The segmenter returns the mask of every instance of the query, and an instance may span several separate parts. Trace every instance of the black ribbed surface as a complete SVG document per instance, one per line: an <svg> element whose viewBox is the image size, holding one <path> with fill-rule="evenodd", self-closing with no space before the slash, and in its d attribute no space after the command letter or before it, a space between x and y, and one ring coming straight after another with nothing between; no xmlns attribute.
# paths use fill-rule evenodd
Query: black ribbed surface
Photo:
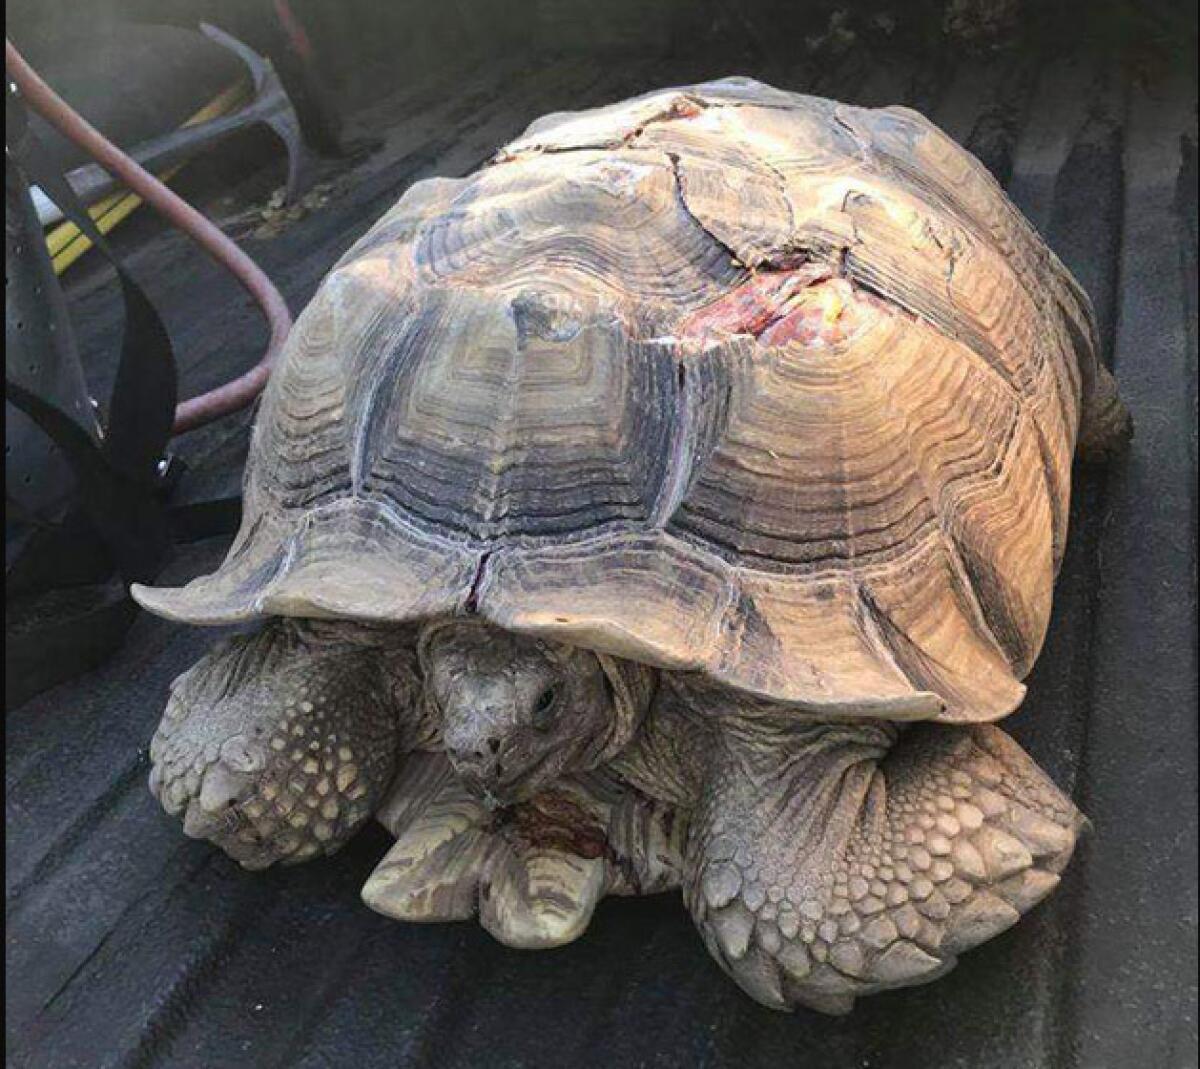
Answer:
<svg viewBox="0 0 1200 1069"><path fill-rule="evenodd" d="M736 70L730 61L501 63L380 101L351 124L388 141L360 164L327 166L341 192L278 238L247 243L299 310L332 262L417 176L465 173L540 113L612 100L655 86L737 73L858 103L910 102L978 152L1094 297L1109 357L1138 426L1131 454L1108 470L1077 470L1070 541L1048 642L1032 676L1027 704L1006 725L1095 822L1056 895L1014 929L965 957L953 975L931 986L867 999L846 1019L774 1014L744 998L709 959L677 896L604 902L584 939L562 950L531 955L503 949L475 925L406 927L369 912L356 893L389 841L374 825L337 858L267 875L246 874L162 816L146 791L147 746L170 680L199 656L214 636L142 617L111 663L10 713L7 760L8 1062L17 1067L171 1066L236 1067L772 1066L1181 1067L1196 1065L1196 593L1195 582L1196 192L1194 80L1162 74L1149 89L1128 82L1116 64L997 57L945 69L851 52L834 64L806 61ZM126 232L131 261L173 329L188 395L251 363L263 333L250 304L181 240L143 219ZM232 484L244 446L244 419L194 433L180 448L213 488ZM117 302L102 273L85 271L70 289L83 349L112 350ZM217 564L222 542L185 548L171 570L179 581ZM244 209L267 188L261 175L246 178L214 212Z"/></svg>

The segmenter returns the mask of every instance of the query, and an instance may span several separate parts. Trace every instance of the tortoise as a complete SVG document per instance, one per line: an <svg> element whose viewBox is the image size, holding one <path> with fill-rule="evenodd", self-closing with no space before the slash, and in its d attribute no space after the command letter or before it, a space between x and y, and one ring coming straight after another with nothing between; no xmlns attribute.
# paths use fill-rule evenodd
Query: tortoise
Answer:
<svg viewBox="0 0 1200 1069"><path fill-rule="evenodd" d="M856 996L936 978L969 948L1007 928L1055 887L1085 821L1074 805L995 722L1017 708L1044 636L1066 535L1072 455L1107 456L1130 432L1129 418L1101 361L1090 300L979 163L918 113L899 106L865 110L733 77L540 120L469 177L419 181L340 259L300 318L257 415L245 479L243 524L221 568L180 588L135 590L147 610L195 625L260 624L225 641L176 681L152 747L151 787L167 810L250 869L332 853L375 813L397 839L363 890L375 909L410 921L479 917L504 943L557 946L581 934L600 896L679 888L710 953L744 990L766 1006L848 1012Z"/></svg>

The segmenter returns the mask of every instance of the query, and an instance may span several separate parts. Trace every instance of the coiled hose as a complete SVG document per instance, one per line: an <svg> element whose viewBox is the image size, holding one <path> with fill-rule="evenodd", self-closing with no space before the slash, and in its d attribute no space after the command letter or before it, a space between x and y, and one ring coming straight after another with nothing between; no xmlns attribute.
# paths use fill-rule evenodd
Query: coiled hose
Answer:
<svg viewBox="0 0 1200 1069"><path fill-rule="evenodd" d="M27 105L204 249L220 265L230 271L261 308L269 325L270 335L265 353L255 366L237 378L177 405L172 433L181 434L248 406L264 389L273 364L288 335L292 321L285 300L258 265L209 220L104 137L53 91L6 38L5 56L7 76L16 85Z"/></svg>

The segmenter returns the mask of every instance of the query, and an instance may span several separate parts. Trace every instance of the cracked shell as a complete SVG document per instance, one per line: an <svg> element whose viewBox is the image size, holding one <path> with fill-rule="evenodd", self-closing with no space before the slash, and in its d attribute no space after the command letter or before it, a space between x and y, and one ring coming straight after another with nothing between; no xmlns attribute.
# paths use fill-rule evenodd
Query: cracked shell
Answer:
<svg viewBox="0 0 1200 1069"><path fill-rule="evenodd" d="M262 402L248 467L243 528L221 569L180 589L136 590L146 608L183 622L220 623L280 615L401 622L470 610L511 631L544 635L697 677L816 714L966 722L996 719L1016 708L1047 623L1053 577L1063 548L1070 467L1086 386L1098 373L1089 300L977 162L919 115L901 108L863 109L732 79L649 94L608 108L545 117L473 175L419 182L340 260L298 322Z"/></svg>

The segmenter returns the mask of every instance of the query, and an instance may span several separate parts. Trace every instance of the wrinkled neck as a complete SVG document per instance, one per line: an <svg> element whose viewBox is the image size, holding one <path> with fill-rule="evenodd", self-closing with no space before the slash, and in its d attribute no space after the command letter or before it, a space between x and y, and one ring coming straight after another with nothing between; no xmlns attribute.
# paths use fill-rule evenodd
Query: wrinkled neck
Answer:
<svg viewBox="0 0 1200 1069"><path fill-rule="evenodd" d="M611 760L628 747L642 725L656 693L659 677L659 670L635 662L598 653L597 658L608 682L613 699L613 714L608 731L602 739L593 767Z"/></svg>

